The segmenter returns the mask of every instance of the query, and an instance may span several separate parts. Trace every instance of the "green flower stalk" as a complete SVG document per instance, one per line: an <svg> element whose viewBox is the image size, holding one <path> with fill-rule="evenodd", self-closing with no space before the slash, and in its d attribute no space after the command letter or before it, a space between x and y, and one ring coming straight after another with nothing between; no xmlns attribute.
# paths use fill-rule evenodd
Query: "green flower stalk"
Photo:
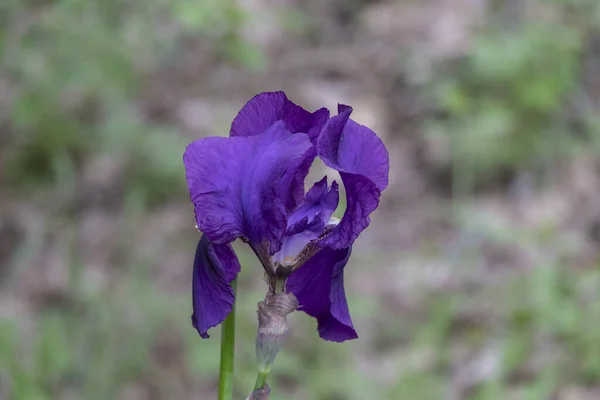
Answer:
<svg viewBox="0 0 600 400"><path fill-rule="evenodd" d="M231 400L233 395L234 354L235 346L235 320L236 308L234 303L231 311L222 325L221 341L220 364L219 389L218 395L219 400ZM235 293L237 286L237 280L232 281L232 287Z"/></svg>

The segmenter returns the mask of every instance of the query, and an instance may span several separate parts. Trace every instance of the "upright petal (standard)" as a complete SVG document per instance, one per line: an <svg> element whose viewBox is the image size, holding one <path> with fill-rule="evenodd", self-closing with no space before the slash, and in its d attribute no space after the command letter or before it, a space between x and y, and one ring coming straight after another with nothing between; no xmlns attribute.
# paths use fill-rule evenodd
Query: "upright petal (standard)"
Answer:
<svg viewBox="0 0 600 400"><path fill-rule="evenodd" d="M312 144L306 134L292 134L285 126L282 120L272 125L264 132L255 136L230 138L212 137L197 140L188 146L184 155L184 161L191 200L194 205L198 228L214 243L229 243L240 237L247 239L251 244L262 245L266 243L271 254L279 250L281 238L285 230L287 217L284 202L299 169L311 154Z"/></svg>
<svg viewBox="0 0 600 400"><path fill-rule="evenodd" d="M346 191L347 206L343 217L338 226L323 239L320 244L336 249L348 248L358 236L370 223L369 214L378 207L380 194L388 185L389 159L388 153L381 139L370 129L353 121L349 118L352 111L351 106L339 105L338 110L339 114L331 118L324 127L318 141L317 147L319 156L326 165L339 171Z"/></svg>
<svg viewBox="0 0 600 400"><path fill-rule="evenodd" d="M321 108L311 113L289 100L283 91L260 93L247 102L232 122L230 133L230 137L245 136L253 136L259 134L276 122L282 120L292 133L304 133L308 135L312 143L315 145L322 128L329 118L329 111L325 108ZM283 198L283 203L288 212L294 209L302 200L304 193L304 181L317 154L314 148L298 169L291 184L289 193Z"/></svg>

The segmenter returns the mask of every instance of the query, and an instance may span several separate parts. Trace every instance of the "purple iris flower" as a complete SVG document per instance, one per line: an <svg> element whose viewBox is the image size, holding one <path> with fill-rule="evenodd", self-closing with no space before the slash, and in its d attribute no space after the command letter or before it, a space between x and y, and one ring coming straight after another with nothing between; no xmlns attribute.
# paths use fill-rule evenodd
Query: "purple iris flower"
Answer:
<svg viewBox="0 0 600 400"><path fill-rule="evenodd" d="M233 121L229 137L210 137L197 140L189 145L184 155L187 180L199 230L203 232L196 251L193 276L193 307L192 324L205 339L208 329L221 323L231 311L235 299L231 284L241 267L230 243L239 238L249 244L261 262L268 276L285 275L287 279L286 289L297 297L301 310L317 319L319 334L323 339L340 342L357 337L349 312L343 284L343 270L350 256L352 244L370 222L369 214L377 208L381 193L388 184L389 159L385 146L372 130L349 119L352 107L339 104L337 116L329 118L329 111L323 108L311 113L290 101L282 91L258 94L244 106ZM328 167L338 170L346 191L346 209L341 221L331 217L339 202L338 185L334 180L329 187L326 176L304 194L304 181L317 154Z"/></svg>

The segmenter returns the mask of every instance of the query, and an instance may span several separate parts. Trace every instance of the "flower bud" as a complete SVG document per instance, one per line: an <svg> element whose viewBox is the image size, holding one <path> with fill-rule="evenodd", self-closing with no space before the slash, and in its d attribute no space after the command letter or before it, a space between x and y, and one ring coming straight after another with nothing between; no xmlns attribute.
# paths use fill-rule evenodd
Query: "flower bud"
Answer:
<svg viewBox="0 0 600 400"><path fill-rule="evenodd" d="M268 374L273 363L282 346L288 331L288 326L286 316L298 308L298 302L295 296L290 293L268 293L264 300L258 304L258 317L259 325L256 343L256 352L258 368L259 373Z"/></svg>

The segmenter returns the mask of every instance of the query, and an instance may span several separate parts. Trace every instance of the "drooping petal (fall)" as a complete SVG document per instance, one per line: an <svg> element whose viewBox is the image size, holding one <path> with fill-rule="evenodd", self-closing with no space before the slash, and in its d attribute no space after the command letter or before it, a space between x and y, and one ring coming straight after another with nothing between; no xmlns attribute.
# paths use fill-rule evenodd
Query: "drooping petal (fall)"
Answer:
<svg viewBox="0 0 600 400"><path fill-rule="evenodd" d="M204 234L198 243L194 260L192 289L193 295L193 305L192 324L203 338L208 338L207 330L221 323L231 311L235 300L234 294L231 283L235 278L240 269L240 264L230 244L212 244Z"/></svg>
<svg viewBox="0 0 600 400"><path fill-rule="evenodd" d="M313 147L307 135L302 133L292 134L285 126L284 121L278 121L267 128L264 132L254 136L229 138L211 137L200 139L189 145L184 155L184 161L191 200L195 207L197 226L213 243L229 243L240 237L247 238L251 244L266 245L271 254L279 250L281 238L286 228L287 215L284 204L286 197L290 192L299 169L311 154Z"/></svg>
<svg viewBox="0 0 600 400"><path fill-rule="evenodd" d="M381 139L370 129L353 121L349 118L352 110L349 106L339 105L337 116L330 118L319 137L317 147L319 156L326 165L339 171L346 191L346 210L342 219L336 228L323 239L319 244L336 249L342 249L350 246L357 237L370 223L369 214L377 208L381 192L386 188L388 183L389 161L388 153Z"/></svg>
<svg viewBox="0 0 600 400"><path fill-rule="evenodd" d="M358 337L353 325L348 308L343 282L343 270L350 256L351 248L336 250L324 248L290 276L287 282L287 289L297 297L300 305L299 309L316 318L318 323L318 329L320 337L326 340L341 342Z"/></svg>

